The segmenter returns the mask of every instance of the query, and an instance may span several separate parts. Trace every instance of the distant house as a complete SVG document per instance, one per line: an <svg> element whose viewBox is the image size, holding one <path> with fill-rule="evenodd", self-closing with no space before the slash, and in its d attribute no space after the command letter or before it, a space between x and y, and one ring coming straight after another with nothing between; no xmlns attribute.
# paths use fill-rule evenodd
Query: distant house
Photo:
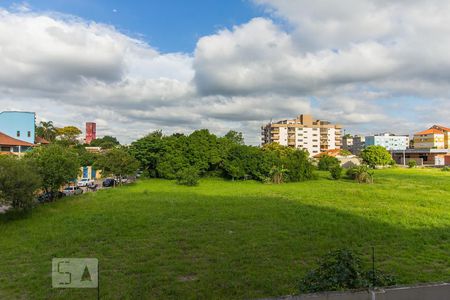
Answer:
<svg viewBox="0 0 450 300"><path fill-rule="evenodd" d="M13 138L2 132L0 132L0 154L5 155L9 154L10 155L19 155L27 151L32 147L34 146L34 144L24 141Z"/></svg>
<svg viewBox="0 0 450 300"><path fill-rule="evenodd" d="M43 138L38 136L36 136L35 139L35 144L38 145L46 145L50 144L50 142Z"/></svg>
<svg viewBox="0 0 450 300"><path fill-rule="evenodd" d="M333 150L328 150L324 152L318 154L314 156L315 159L319 159L324 156L329 156L337 158L340 162L341 166L345 168L350 168L355 166L359 166L361 163L360 159L355 155L351 154L352 155L346 155L346 154L343 150L339 149L331 149Z"/></svg>
<svg viewBox="0 0 450 300"><path fill-rule="evenodd" d="M443 130L444 127L439 127L435 126L427 130L419 132L414 135L414 149L449 149L449 138L450 132L449 134L450 129L447 131Z"/></svg>
<svg viewBox="0 0 450 300"><path fill-rule="evenodd" d="M12 138L31 144L35 144L35 112L7 111L3 111L5 112L0 112L0 132Z"/></svg>
<svg viewBox="0 0 450 300"><path fill-rule="evenodd" d="M4 155L6 154L13 155L19 155L29 150L36 145L45 145L50 143L43 138L35 137L35 112L5 111L0 113L0 153Z"/></svg>

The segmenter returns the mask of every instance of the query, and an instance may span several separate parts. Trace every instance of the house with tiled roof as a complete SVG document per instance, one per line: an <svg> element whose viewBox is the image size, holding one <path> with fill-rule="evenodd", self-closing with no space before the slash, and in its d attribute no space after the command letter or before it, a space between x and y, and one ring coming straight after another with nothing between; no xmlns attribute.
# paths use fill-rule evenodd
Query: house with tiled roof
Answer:
<svg viewBox="0 0 450 300"><path fill-rule="evenodd" d="M449 131L445 132L443 128L436 125L428 129L414 134L414 149L448 149L448 137ZM447 145L446 143L447 140Z"/></svg>
<svg viewBox="0 0 450 300"><path fill-rule="evenodd" d="M35 113L31 112L11 111L6 111L4 112L0 112L0 153L5 154L16 154L18 155L27 151L35 145Z"/></svg>
<svg viewBox="0 0 450 300"><path fill-rule="evenodd" d="M27 151L32 147L34 146L34 144L19 140L9 136L1 132L0 133L0 154L5 155L7 154L12 155L16 154L18 155Z"/></svg>

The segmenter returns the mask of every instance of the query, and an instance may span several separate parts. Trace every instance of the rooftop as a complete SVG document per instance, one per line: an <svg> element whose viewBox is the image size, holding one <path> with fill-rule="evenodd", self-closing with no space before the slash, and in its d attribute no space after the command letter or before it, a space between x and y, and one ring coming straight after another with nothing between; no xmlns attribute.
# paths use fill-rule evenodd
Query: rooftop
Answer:
<svg viewBox="0 0 450 300"><path fill-rule="evenodd" d="M427 130L416 133L415 135L422 135L437 134L441 134L445 133L441 130L440 130L433 128L429 128L431 129L427 129Z"/></svg>
<svg viewBox="0 0 450 300"><path fill-rule="evenodd" d="M0 133L0 145L7 146L28 146L30 147L35 145L24 141L13 138L1 132Z"/></svg>

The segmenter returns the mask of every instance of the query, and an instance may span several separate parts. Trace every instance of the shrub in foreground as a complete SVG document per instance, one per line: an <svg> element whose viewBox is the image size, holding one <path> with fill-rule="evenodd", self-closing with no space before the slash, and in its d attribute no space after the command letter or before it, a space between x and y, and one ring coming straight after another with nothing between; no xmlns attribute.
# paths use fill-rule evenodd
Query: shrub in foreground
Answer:
<svg viewBox="0 0 450 300"><path fill-rule="evenodd" d="M409 160L408 165L409 168L415 168L417 166L417 162L414 160Z"/></svg>
<svg viewBox="0 0 450 300"><path fill-rule="evenodd" d="M318 168L319 170L326 171L330 171L331 169L332 168L336 166L340 166L340 161L335 157L333 157L328 155L324 155L319 159Z"/></svg>
<svg viewBox="0 0 450 300"><path fill-rule="evenodd" d="M0 160L0 202L4 202L9 205L18 210L28 210L32 208L34 196L36 191L41 186L41 180L37 173L36 173L28 160L20 160L15 158L3 157Z"/></svg>
<svg viewBox="0 0 450 300"><path fill-rule="evenodd" d="M176 176L177 184L189 186L194 186L198 185L199 179L199 170L193 167L187 167L177 172Z"/></svg>
<svg viewBox="0 0 450 300"><path fill-rule="evenodd" d="M373 172L371 172L369 167L366 165L359 165L361 166L354 167L347 170L347 177L356 181L359 183L373 183Z"/></svg>
<svg viewBox="0 0 450 300"><path fill-rule="evenodd" d="M364 269L361 262L361 258L350 250L344 249L334 251L330 252L319 260L319 264L317 268L307 273L300 283L300 293L328 291L337 291L367 288L375 284L375 286L389 286L395 284L395 278L377 270L374 275L372 270L369 271Z"/></svg>
<svg viewBox="0 0 450 300"><path fill-rule="evenodd" d="M343 169L340 165L336 165L336 166L331 167L329 171L330 171L330 174L333 179L336 180L340 179L342 176Z"/></svg>
<svg viewBox="0 0 450 300"><path fill-rule="evenodd" d="M61 186L78 176L80 165L77 153L72 149L63 147L62 145L52 144L45 147L39 147L35 148L25 156L25 159L31 162L42 180L42 189L48 192L54 192L59 190Z"/></svg>
<svg viewBox="0 0 450 300"><path fill-rule="evenodd" d="M391 164L392 160L392 157L390 153L382 146L369 146L361 152L361 157L366 164L373 168L377 166L385 166Z"/></svg>
<svg viewBox="0 0 450 300"><path fill-rule="evenodd" d="M450 167L446 166L442 168L442 171L446 172L450 172Z"/></svg>

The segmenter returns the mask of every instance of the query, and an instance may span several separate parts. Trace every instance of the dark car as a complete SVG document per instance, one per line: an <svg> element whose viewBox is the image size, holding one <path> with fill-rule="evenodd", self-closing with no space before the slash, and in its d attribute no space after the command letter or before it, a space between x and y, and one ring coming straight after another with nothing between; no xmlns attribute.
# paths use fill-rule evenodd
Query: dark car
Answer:
<svg viewBox="0 0 450 300"><path fill-rule="evenodd" d="M108 178L104 180L102 184L104 188L105 187L112 187L118 184L118 183L115 179L109 178Z"/></svg>
<svg viewBox="0 0 450 300"><path fill-rule="evenodd" d="M38 196L37 200L42 203L45 202L50 202L63 197L65 196L65 194L59 191L55 191L57 192L47 192L42 194Z"/></svg>

